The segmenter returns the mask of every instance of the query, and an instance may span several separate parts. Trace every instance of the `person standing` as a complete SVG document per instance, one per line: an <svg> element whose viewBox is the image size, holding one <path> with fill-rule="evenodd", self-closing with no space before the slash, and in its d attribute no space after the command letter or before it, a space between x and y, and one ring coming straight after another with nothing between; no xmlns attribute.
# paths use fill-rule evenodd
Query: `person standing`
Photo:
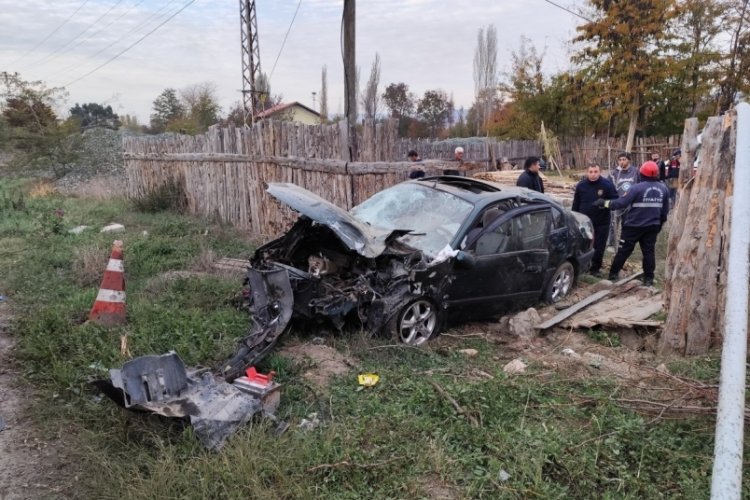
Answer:
<svg viewBox="0 0 750 500"><path fill-rule="evenodd" d="M657 164L652 161L647 161L640 168L640 172L643 182L635 185L629 189L626 195L614 200L599 199L594 202L594 206L614 210L629 208L624 217L620 245L611 265L609 276L610 281L616 281L623 266L634 250L637 242L640 246L643 257L643 283L647 286L653 286L655 267L655 249L658 235L669 213L669 193L667 187L659 181L659 170Z"/></svg>
<svg viewBox="0 0 750 500"><path fill-rule="evenodd" d="M651 153L651 161L655 162L659 169L659 178L661 181L665 181L667 172L667 162L661 160L660 155L658 152L655 151Z"/></svg>
<svg viewBox="0 0 750 500"><path fill-rule="evenodd" d="M540 158L533 156L526 158L524 165L524 172L520 174L517 180L516 185L520 187L524 187L544 194L544 188L543 181L539 174L540 168Z"/></svg>
<svg viewBox="0 0 750 500"><path fill-rule="evenodd" d="M637 169L631 165L631 158L629 153L623 152L618 155L618 165L612 175L612 179L619 197L625 196L631 187L639 182L639 178ZM622 221L628 209L612 211L611 223L610 240L613 246L617 249L622 227Z"/></svg>
<svg viewBox="0 0 750 500"><path fill-rule="evenodd" d="M458 168L454 169L445 169L443 172L444 175L453 175L457 176L461 175L459 168L460 168L463 163L464 147L459 146L454 149L454 161L458 162Z"/></svg>
<svg viewBox="0 0 750 500"><path fill-rule="evenodd" d="M594 163L588 167L586 177L576 185L572 208L572 210L588 216L591 220L594 227L594 255L591 262L590 275L599 276L610 227L610 212L602 210L594 203L598 200L609 200L619 198L614 184L609 179L602 177L600 165Z"/></svg>
<svg viewBox="0 0 750 500"><path fill-rule="evenodd" d="M679 179L681 153L681 149L676 149L673 153L666 172L665 180L669 191L669 195L671 206L674 207Z"/></svg>
<svg viewBox="0 0 750 500"><path fill-rule="evenodd" d="M410 179L414 179L421 178L425 176L425 171L420 167L414 167L410 170L409 177ZM417 163L422 161L418 154L416 150L409 150L407 157L409 162Z"/></svg>

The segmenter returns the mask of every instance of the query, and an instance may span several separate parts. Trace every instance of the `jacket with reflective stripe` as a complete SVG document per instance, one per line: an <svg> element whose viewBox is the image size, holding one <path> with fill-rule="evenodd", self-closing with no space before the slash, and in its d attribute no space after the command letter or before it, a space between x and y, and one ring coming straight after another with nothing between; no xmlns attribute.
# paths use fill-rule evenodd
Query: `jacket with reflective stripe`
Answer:
<svg viewBox="0 0 750 500"><path fill-rule="evenodd" d="M615 200L610 201L609 207L614 210L630 207L623 221L623 226L640 227L654 226L659 225L666 221L669 210L669 190L656 178L642 178L642 182L633 185L625 196Z"/></svg>

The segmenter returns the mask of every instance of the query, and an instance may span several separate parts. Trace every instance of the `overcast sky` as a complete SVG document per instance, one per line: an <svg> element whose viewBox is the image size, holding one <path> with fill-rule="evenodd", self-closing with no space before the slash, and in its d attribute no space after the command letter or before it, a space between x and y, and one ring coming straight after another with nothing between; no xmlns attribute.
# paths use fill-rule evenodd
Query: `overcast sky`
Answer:
<svg viewBox="0 0 750 500"><path fill-rule="evenodd" d="M120 114L134 114L147 123L153 100L165 87L181 88L192 83L215 81L223 111L240 99L241 69L239 5L238 0L198 0L120 57L77 82L73 81L115 56L188 3L186 0L0 0L0 71L18 71L25 80L43 80L53 86L65 86L69 94L67 108L77 102L107 102ZM521 35L530 38L540 50L546 47L545 72L568 68L571 38L580 19L542 0L360 0L357 4L357 57L362 82L366 81L375 52L381 54L381 89L391 82L405 82L420 96L425 90L439 88L453 94L457 107L469 107L473 99L472 62L478 28L492 23L498 30L500 71L508 71L511 51L518 47ZM312 106L312 92L320 90L322 65L328 66L329 114L343 111L343 76L340 47L340 28L343 0L304 0L271 78L272 94L282 94L284 99ZM270 74L299 0L256 0L262 71ZM575 7L573 0L561 0L561 6Z"/></svg>

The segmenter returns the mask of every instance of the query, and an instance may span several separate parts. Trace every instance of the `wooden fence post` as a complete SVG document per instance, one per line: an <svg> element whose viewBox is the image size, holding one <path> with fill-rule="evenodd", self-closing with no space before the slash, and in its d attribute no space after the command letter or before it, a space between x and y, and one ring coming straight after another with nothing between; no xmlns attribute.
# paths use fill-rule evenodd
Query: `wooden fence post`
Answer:
<svg viewBox="0 0 750 500"><path fill-rule="evenodd" d="M698 126L697 119L693 118L686 121L682 145L683 160L680 171L680 189L675 213L671 217L672 224L669 235L668 254L666 264L665 303L668 315L658 346L659 354L674 353L693 355L705 353L720 331L722 317L718 304L722 304L726 277L725 260L729 240L725 237L730 216L729 203L731 199L736 138L736 115L730 112L723 117L714 117L709 119L702 133L699 168L696 177L691 176L696 159Z"/></svg>

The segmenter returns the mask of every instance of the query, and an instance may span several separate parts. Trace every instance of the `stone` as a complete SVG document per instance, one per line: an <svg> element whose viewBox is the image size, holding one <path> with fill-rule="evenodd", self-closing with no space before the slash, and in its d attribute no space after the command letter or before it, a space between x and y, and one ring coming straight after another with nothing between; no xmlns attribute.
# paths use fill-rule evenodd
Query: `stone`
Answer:
<svg viewBox="0 0 750 500"><path fill-rule="evenodd" d="M526 363L524 363L521 359L517 358L508 363L503 367L503 371L507 374L511 375L516 374L524 373L527 367Z"/></svg>
<svg viewBox="0 0 750 500"><path fill-rule="evenodd" d="M68 233L77 235L80 234L87 229L91 227L83 224L69 230Z"/></svg>
<svg viewBox="0 0 750 500"><path fill-rule="evenodd" d="M532 307L526 310L513 315L508 321L508 330L511 335L521 338L525 338L527 339L535 337L537 333L535 326L541 323L541 319L536 309Z"/></svg>
<svg viewBox="0 0 750 500"><path fill-rule="evenodd" d="M124 231L125 229L124 225L117 223L111 223L101 229L100 233L117 232Z"/></svg>
<svg viewBox="0 0 750 500"><path fill-rule="evenodd" d="M656 367L656 371L663 374L670 374L670 372L667 366L663 363L662 363Z"/></svg>
<svg viewBox="0 0 750 500"><path fill-rule="evenodd" d="M579 359L582 357L572 349L570 348L566 348L561 351L562 355L570 357L574 359Z"/></svg>
<svg viewBox="0 0 750 500"><path fill-rule="evenodd" d="M463 349L460 349L458 352L470 358L476 357L479 353L478 350L471 348L467 348Z"/></svg>

